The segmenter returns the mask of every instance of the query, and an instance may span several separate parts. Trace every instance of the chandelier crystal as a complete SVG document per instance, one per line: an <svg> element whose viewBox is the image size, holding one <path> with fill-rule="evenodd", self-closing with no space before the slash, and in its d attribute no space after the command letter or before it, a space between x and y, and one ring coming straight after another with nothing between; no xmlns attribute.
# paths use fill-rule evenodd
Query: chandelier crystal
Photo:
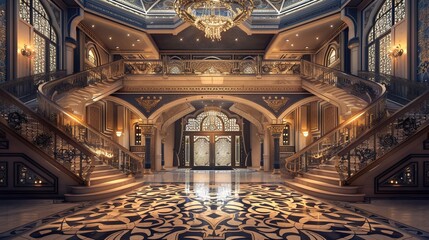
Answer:
<svg viewBox="0 0 429 240"><path fill-rule="evenodd" d="M174 5L175 10L179 17L192 24L199 29L205 32L205 37L214 40L221 40L221 33L226 31L244 21L250 16L253 10L254 6L253 0L175 0Z"/></svg>

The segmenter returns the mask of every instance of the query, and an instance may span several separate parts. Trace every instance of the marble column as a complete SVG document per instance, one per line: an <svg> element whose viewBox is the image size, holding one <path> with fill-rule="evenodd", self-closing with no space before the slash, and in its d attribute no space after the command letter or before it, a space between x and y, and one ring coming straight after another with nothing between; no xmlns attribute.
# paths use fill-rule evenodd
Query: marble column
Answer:
<svg viewBox="0 0 429 240"><path fill-rule="evenodd" d="M154 131L154 129L153 125L142 125L142 134L144 135L145 139L145 154L144 173L146 174L150 174L152 173L151 168L151 142Z"/></svg>
<svg viewBox="0 0 429 240"><path fill-rule="evenodd" d="M274 171L273 169L273 174L280 174L280 137L283 131L284 125L282 124L274 124L270 126L271 134L273 138L274 142L274 161L273 165Z"/></svg>
<svg viewBox="0 0 429 240"><path fill-rule="evenodd" d="M164 147L166 139L166 137L162 135L161 138L161 170L166 170L165 167L165 158Z"/></svg>
<svg viewBox="0 0 429 240"><path fill-rule="evenodd" d="M350 49L350 68L351 74L356 75L358 74L359 66L359 38L354 38L349 40L348 48Z"/></svg>

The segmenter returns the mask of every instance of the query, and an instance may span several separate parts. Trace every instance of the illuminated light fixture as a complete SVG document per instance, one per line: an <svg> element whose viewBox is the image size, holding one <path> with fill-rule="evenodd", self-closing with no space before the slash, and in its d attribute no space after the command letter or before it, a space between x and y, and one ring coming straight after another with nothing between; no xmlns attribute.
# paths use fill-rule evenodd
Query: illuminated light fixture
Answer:
<svg viewBox="0 0 429 240"><path fill-rule="evenodd" d="M33 53L30 47L25 44L24 43L24 47L21 50L21 54L26 57L29 58L31 57Z"/></svg>
<svg viewBox="0 0 429 240"><path fill-rule="evenodd" d="M117 137L121 137L122 133L122 131L116 131L116 135Z"/></svg>
<svg viewBox="0 0 429 240"><path fill-rule="evenodd" d="M304 131L302 132L304 137L308 137L309 133L308 131Z"/></svg>
<svg viewBox="0 0 429 240"><path fill-rule="evenodd" d="M200 1L192 0L175 0L174 5L175 10L179 17L185 21L190 23L205 33L205 37L214 40L221 41L221 33L224 32L237 25L249 18L253 10L254 6L253 0L198 0Z"/></svg>
<svg viewBox="0 0 429 240"><path fill-rule="evenodd" d="M389 51L388 55L391 57L396 58L402 56L404 51L401 47L400 43L399 45L397 45L394 49Z"/></svg>

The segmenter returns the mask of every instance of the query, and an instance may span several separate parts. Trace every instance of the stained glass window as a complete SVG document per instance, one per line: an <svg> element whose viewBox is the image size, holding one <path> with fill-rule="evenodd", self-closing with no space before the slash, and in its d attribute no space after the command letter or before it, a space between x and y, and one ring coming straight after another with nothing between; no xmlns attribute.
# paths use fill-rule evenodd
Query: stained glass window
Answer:
<svg viewBox="0 0 429 240"><path fill-rule="evenodd" d="M32 25L34 29L34 33L33 42L35 54L33 58L33 74L39 74L57 70L57 61L58 63L57 54L57 45L58 37L52 25L52 23L42 3L38 0L20 0L19 14L21 19Z"/></svg>
<svg viewBox="0 0 429 240"><path fill-rule="evenodd" d="M6 44L6 33L7 35L6 28L6 20L7 22L6 13L6 0L0 0L0 83L6 81L6 58L7 60L6 53L7 49Z"/></svg>
<svg viewBox="0 0 429 240"><path fill-rule="evenodd" d="M336 50L335 48L331 47L328 52L326 60L327 60L326 62L327 66L331 66L337 59L337 55Z"/></svg>
<svg viewBox="0 0 429 240"><path fill-rule="evenodd" d="M199 114L196 118L192 118L188 119L185 127L186 131L240 131L240 127L235 118L230 118L224 113L218 111L210 110L211 111L206 111Z"/></svg>
<svg viewBox="0 0 429 240"><path fill-rule="evenodd" d="M391 47L391 29L393 25L399 22L405 18L405 0L385 0L383 4L377 13L375 19L374 24L370 31L368 35L368 46L367 50L368 62L368 71L378 72L386 74L392 74L392 61L388 54Z"/></svg>

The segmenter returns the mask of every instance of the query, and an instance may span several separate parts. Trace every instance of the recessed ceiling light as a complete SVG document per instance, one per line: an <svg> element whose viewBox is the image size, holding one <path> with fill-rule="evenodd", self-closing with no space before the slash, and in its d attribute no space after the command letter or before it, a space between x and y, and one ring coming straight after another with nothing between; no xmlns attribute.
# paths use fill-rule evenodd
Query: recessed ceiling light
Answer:
<svg viewBox="0 0 429 240"><path fill-rule="evenodd" d="M235 38L235 41L238 41L238 38Z"/></svg>
<svg viewBox="0 0 429 240"><path fill-rule="evenodd" d="M308 45L307 47L304 48L309 49Z"/></svg>
<svg viewBox="0 0 429 240"><path fill-rule="evenodd" d="M286 42L289 42L289 39L286 39Z"/></svg>
<svg viewBox="0 0 429 240"><path fill-rule="evenodd" d="M128 37L130 37L130 34L127 34Z"/></svg>
<svg viewBox="0 0 429 240"><path fill-rule="evenodd" d="M117 47L116 45L116 49L119 49L118 45Z"/></svg>
<svg viewBox="0 0 429 240"><path fill-rule="evenodd" d="M183 38L180 38L180 41L183 41Z"/></svg>
<svg viewBox="0 0 429 240"><path fill-rule="evenodd" d="M96 26L93 24L92 27L93 28Z"/></svg>
<svg viewBox="0 0 429 240"><path fill-rule="evenodd" d="M112 37L109 37L109 40L112 40Z"/></svg>
<svg viewBox="0 0 429 240"><path fill-rule="evenodd" d="M139 42L142 40L138 39L135 41Z"/></svg>
<svg viewBox="0 0 429 240"><path fill-rule="evenodd" d="M335 26L331 25L329 26L332 28Z"/></svg>
<svg viewBox="0 0 429 240"><path fill-rule="evenodd" d="M297 33L296 36L297 37L300 35Z"/></svg>
<svg viewBox="0 0 429 240"><path fill-rule="evenodd" d="M135 45L136 44L132 44L133 48Z"/></svg>
<svg viewBox="0 0 429 240"><path fill-rule="evenodd" d="M212 42L214 42L214 39L212 39Z"/></svg>
<svg viewBox="0 0 429 240"><path fill-rule="evenodd" d="M198 38L196 39L197 43L200 39Z"/></svg>
<svg viewBox="0 0 429 240"><path fill-rule="evenodd" d="M295 44L291 44L291 47L295 46L293 45Z"/></svg>
<svg viewBox="0 0 429 240"><path fill-rule="evenodd" d="M316 37L316 40L319 40L319 37Z"/></svg>

